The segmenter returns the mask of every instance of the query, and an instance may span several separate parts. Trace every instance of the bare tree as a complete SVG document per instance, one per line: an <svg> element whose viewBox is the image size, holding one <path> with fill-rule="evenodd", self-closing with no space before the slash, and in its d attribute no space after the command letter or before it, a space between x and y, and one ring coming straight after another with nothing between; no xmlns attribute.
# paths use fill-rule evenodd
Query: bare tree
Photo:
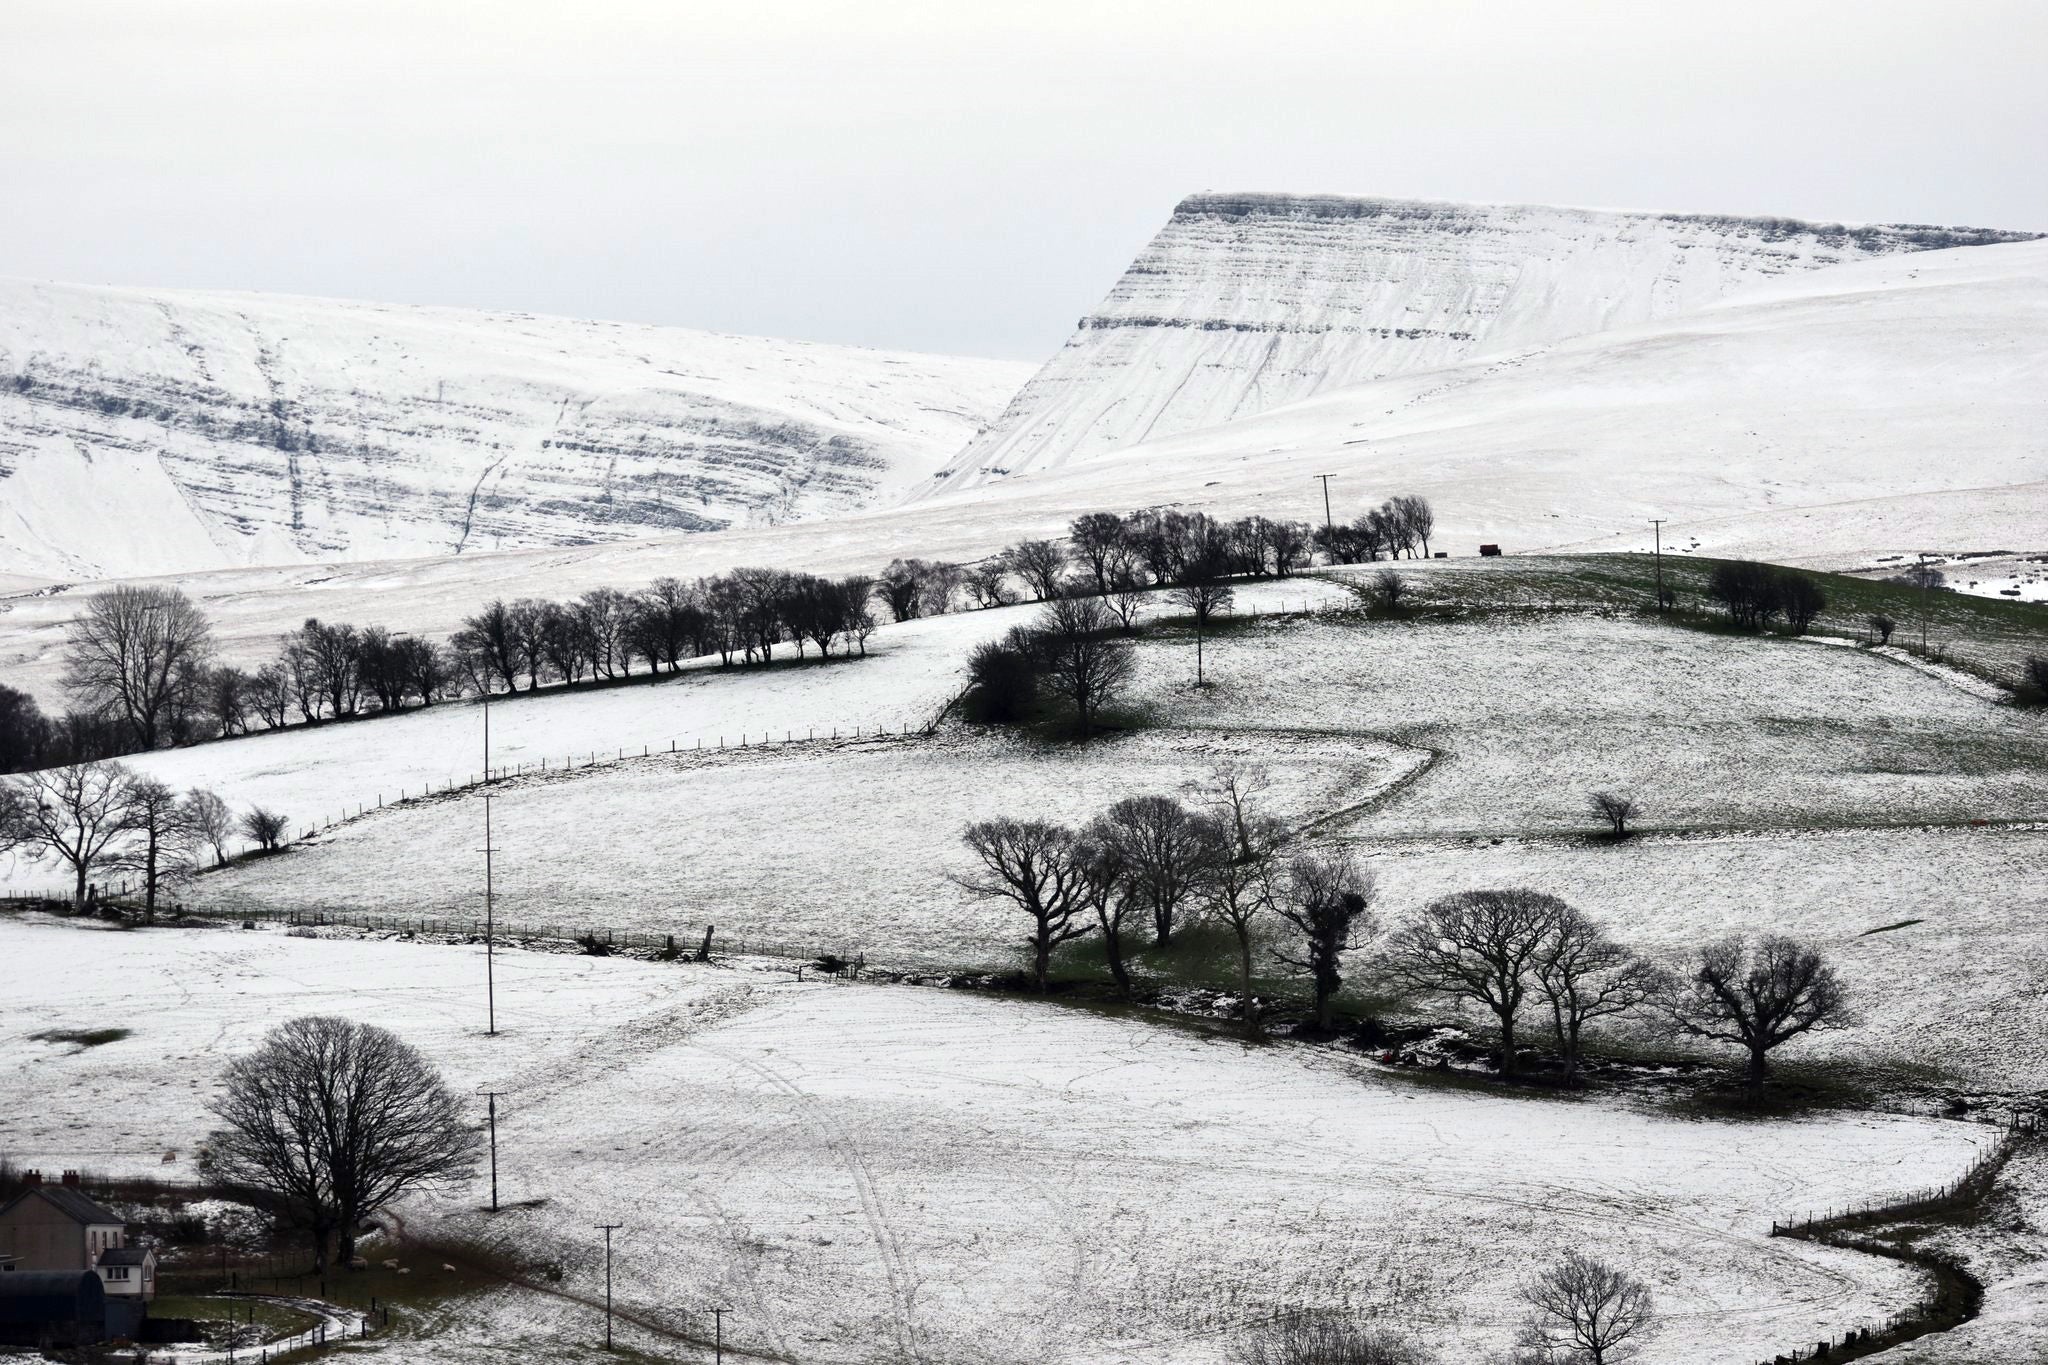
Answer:
<svg viewBox="0 0 2048 1365"><path fill-rule="evenodd" d="M5 855L30 842L32 838L28 801L21 787L13 782L0 780L0 855Z"/></svg>
<svg viewBox="0 0 2048 1365"><path fill-rule="evenodd" d="M1212 846L1194 814L1177 800L1160 794L1125 798L1114 803L1093 826L1096 837L1114 850L1151 914L1156 945L1169 947L1178 916L1204 881Z"/></svg>
<svg viewBox="0 0 2048 1365"><path fill-rule="evenodd" d="M1389 502L1398 517L1406 535L1421 543L1422 558L1429 555L1428 544L1434 529L1434 512L1428 501L1419 495L1408 494L1395 497Z"/></svg>
<svg viewBox="0 0 2048 1365"><path fill-rule="evenodd" d="M224 1092L211 1108L224 1125L205 1139L200 1169L213 1180L260 1189L303 1220L314 1233L318 1263L325 1269L328 1235L338 1234L338 1261L346 1268L354 1257L356 1233L364 1221L407 1192L469 1178L475 1170L479 1138L460 1101L420 1052L384 1029L336 1017L304 1016L274 1028L256 1052L229 1064Z"/></svg>
<svg viewBox="0 0 2048 1365"><path fill-rule="evenodd" d="M1280 821L1256 812L1251 802L1269 783L1263 768L1223 765L1201 790L1209 809L1202 822L1203 837L1210 847L1204 862L1206 898L1212 913L1231 929L1238 950L1240 1010L1246 1037L1257 1038L1260 1032L1252 991L1254 937L1258 926L1274 905L1273 869L1286 832Z"/></svg>
<svg viewBox="0 0 2048 1365"><path fill-rule="evenodd" d="M1078 842L1069 828L1041 821L1020 821L1006 817L969 824L962 837L981 865L979 873L954 879L955 883L978 898L1009 900L1032 920L1033 974L1039 992L1046 991L1051 952L1059 945L1089 933L1091 926L1079 917L1086 911L1084 869Z"/></svg>
<svg viewBox="0 0 2048 1365"><path fill-rule="evenodd" d="M1127 537L1123 519L1114 513L1098 512L1077 517L1070 525L1070 538L1075 558L1086 567L1092 577L1097 595L1107 595L1112 581L1112 569L1119 552L1127 549Z"/></svg>
<svg viewBox="0 0 2048 1365"><path fill-rule="evenodd" d="M964 585L975 604L983 608L1000 607L1009 603L1008 570L1002 556L993 556L969 566L965 572Z"/></svg>
<svg viewBox="0 0 2048 1365"><path fill-rule="evenodd" d="M66 863L75 875L74 903L84 905L91 876L111 864L130 831L124 814L134 775L120 763L104 762L39 770L20 777L27 833L26 843Z"/></svg>
<svg viewBox="0 0 2048 1365"><path fill-rule="evenodd" d="M1602 925L1569 904L1559 904L1547 941L1542 945L1534 968L1538 984L1550 1007L1567 1084L1577 1080L1581 1062L1581 1041L1584 1027L1595 1020L1631 1012L1644 1004L1660 986L1661 976L1654 966L1610 937Z"/></svg>
<svg viewBox="0 0 2048 1365"><path fill-rule="evenodd" d="M1050 601L1034 630L1043 676L1053 689L1073 704L1077 714L1081 739L1089 738L1098 709L1114 699L1129 683L1135 667L1129 642L1110 637L1111 617L1099 598L1066 598Z"/></svg>
<svg viewBox="0 0 2048 1365"><path fill-rule="evenodd" d="M1515 1028L1519 1012L1535 981L1535 970L1565 904L1555 897L1524 888L1462 892L1428 904L1417 921L1396 933L1386 960L1392 975L1413 989L1479 1004L1494 1014L1500 1030L1499 1067L1504 1076L1516 1071Z"/></svg>
<svg viewBox="0 0 2048 1365"><path fill-rule="evenodd" d="M1149 590L1135 553L1129 546L1123 546L1116 551L1110 570L1109 591L1100 599L1108 604L1126 634L1134 633L1136 619Z"/></svg>
<svg viewBox="0 0 2048 1365"><path fill-rule="evenodd" d="M1316 1027L1326 1032L1330 1029L1334 997L1342 987L1341 956L1357 946L1357 936L1369 937L1378 930L1369 908L1376 889L1370 872L1347 853L1328 851L1297 855L1288 866L1285 882L1273 904L1278 915L1302 934L1302 947L1294 954L1278 950L1275 954L1283 963L1309 973L1312 981Z"/></svg>
<svg viewBox="0 0 2048 1365"><path fill-rule="evenodd" d="M1606 791L1596 791L1588 794L1587 805L1589 811L1609 823L1613 837L1618 840L1626 837L1628 832L1628 822L1636 817L1639 812L1637 801L1629 794Z"/></svg>
<svg viewBox="0 0 2048 1365"><path fill-rule="evenodd" d="M1169 590L1169 600L1186 609L1194 620L1197 646L1197 686L1203 686L1203 643L1210 623L1216 615L1228 609L1234 601L1234 591L1228 583L1219 578L1207 576L1178 584Z"/></svg>
<svg viewBox="0 0 2048 1365"><path fill-rule="evenodd" d="M184 820L196 844L202 844L212 851L215 867L225 866L228 842L235 832L236 820L228 804L213 791L196 787L185 796L183 804Z"/></svg>
<svg viewBox="0 0 2048 1365"><path fill-rule="evenodd" d="M1655 1320L1653 1297L1647 1285L1637 1277L1575 1250L1521 1288L1518 1295L1531 1310L1518 1343L1548 1361L1583 1361L1591 1365L1614 1365L1633 1354L1634 1346L1652 1330Z"/></svg>
<svg viewBox="0 0 2048 1365"><path fill-rule="evenodd" d="M163 737L168 714L190 674L212 654L213 644L209 624L203 612L177 588L122 585L90 596L84 614L69 624L64 682L87 707L114 712L127 722L140 749L154 749Z"/></svg>
<svg viewBox="0 0 2048 1365"><path fill-rule="evenodd" d="M1408 581L1394 568L1382 568L1375 573L1368 591L1372 609L1384 615L1395 616L1403 610L1408 594Z"/></svg>
<svg viewBox="0 0 2048 1365"><path fill-rule="evenodd" d="M130 780L121 812L122 825L134 837L109 865L136 874L143 884L145 918L154 919L161 884L170 876L183 869L195 838L183 803L173 788L154 777L138 776Z"/></svg>
<svg viewBox="0 0 2048 1365"><path fill-rule="evenodd" d="M1026 540L1008 548L1003 557L1006 566L1023 580L1038 600L1051 600L1060 596L1060 580L1068 559L1066 552L1057 542L1050 540Z"/></svg>
<svg viewBox="0 0 2048 1365"><path fill-rule="evenodd" d="M1879 610L1868 615L1866 621L1878 646L1888 646L1897 625L1895 618Z"/></svg>
<svg viewBox="0 0 2048 1365"><path fill-rule="evenodd" d="M1106 961L1119 996L1129 1000L1133 988L1127 964L1126 940L1130 919L1145 912L1145 899L1142 884L1124 855L1113 830L1109 830L1100 817L1082 832L1075 856L1081 877L1080 894L1087 907L1092 910L1103 939Z"/></svg>
<svg viewBox="0 0 2048 1365"><path fill-rule="evenodd" d="M287 825L287 817L281 813L271 811L261 807L252 807L242 818L240 828L245 835L258 843L264 851L275 851L279 847Z"/></svg>
<svg viewBox="0 0 2048 1365"><path fill-rule="evenodd" d="M1356 1324L1333 1316L1305 1313L1286 1316L1260 1325L1246 1338L1235 1357L1237 1365L1429 1365L1436 1357L1421 1344L1383 1328Z"/></svg>
<svg viewBox="0 0 2048 1365"><path fill-rule="evenodd" d="M1665 1005L1674 1025L1690 1036L1733 1043L1748 1051L1746 1078L1751 1091L1760 1090L1768 1073L1768 1053L1782 1043L1807 1032L1845 1026L1856 1022L1845 990L1834 971L1817 950L1789 937L1770 935L1759 939L1752 952L1741 937L1731 937L1702 948L1692 974L1670 991Z"/></svg>

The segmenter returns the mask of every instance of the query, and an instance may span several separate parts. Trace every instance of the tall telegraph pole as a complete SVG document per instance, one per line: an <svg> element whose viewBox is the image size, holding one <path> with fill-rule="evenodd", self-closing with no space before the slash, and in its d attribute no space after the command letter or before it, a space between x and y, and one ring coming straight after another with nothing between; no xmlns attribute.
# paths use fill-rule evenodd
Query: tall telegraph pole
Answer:
<svg viewBox="0 0 2048 1365"><path fill-rule="evenodd" d="M1657 609L1660 614L1664 613L1666 600L1661 564L1661 526L1666 519L1651 519L1655 536L1655 554Z"/></svg>
<svg viewBox="0 0 2048 1365"><path fill-rule="evenodd" d="M605 1347L609 1351L612 1347L612 1262L611 1257L612 1233L624 1226L619 1224L596 1225L605 1234L605 1306L606 1314Z"/></svg>
<svg viewBox="0 0 2048 1365"><path fill-rule="evenodd" d="M485 1091L488 1103L489 1157L491 1201L491 1212L499 1211L497 1159L495 1126L496 1110L496 1099L505 1092Z"/></svg>
<svg viewBox="0 0 2048 1365"><path fill-rule="evenodd" d="M1329 491L1329 481L1334 475L1325 473L1313 476L1321 480L1325 502L1326 514L1326 538L1333 533L1333 521Z"/></svg>
<svg viewBox="0 0 2048 1365"><path fill-rule="evenodd" d="M486 922L487 1027L487 1036L495 1036L494 959L494 843L492 835L492 797L487 794L483 797L486 820L484 853L486 878L485 894ZM491 780L490 751L490 691L486 687L483 700L483 778L487 787Z"/></svg>
<svg viewBox="0 0 2048 1365"><path fill-rule="evenodd" d="M486 841L482 851L485 857L486 883L485 892L486 912L487 1036L495 1036L494 969L494 868L493 864L494 844L492 830L492 797L487 795L483 797L486 820Z"/></svg>

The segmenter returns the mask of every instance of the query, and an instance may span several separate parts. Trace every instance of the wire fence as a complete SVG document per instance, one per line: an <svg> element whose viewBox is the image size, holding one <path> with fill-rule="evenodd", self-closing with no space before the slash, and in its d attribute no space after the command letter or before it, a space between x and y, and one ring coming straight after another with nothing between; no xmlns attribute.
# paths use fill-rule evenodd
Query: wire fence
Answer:
<svg viewBox="0 0 2048 1365"><path fill-rule="evenodd" d="M1789 1365L1793 1362L1850 1360L1872 1355L1918 1337L1955 1327L1975 1316L1982 1301L1982 1287L1950 1254L1909 1244L1895 1245L1854 1238L1849 1234L1889 1224L1923 1219L1958 1209L1983 1199L2019 1142L2039 1136L2040 1122L2036 1115L2014 1113L1996 1122L2006 1130L1992 1147L1980 1153L1963 1174L1947 1184L1896 1198L1807 1214L1804 1218L1773 1221L1771 1235L1841 1246L1915 1265L1932 1276L1933 1288L1916 1303L1890 1314L1882 1323L1862 1325L1775 1356L1757 1365ZM1992 1120L1971 1116L1953 1116L1986 1123Z"/></svg>

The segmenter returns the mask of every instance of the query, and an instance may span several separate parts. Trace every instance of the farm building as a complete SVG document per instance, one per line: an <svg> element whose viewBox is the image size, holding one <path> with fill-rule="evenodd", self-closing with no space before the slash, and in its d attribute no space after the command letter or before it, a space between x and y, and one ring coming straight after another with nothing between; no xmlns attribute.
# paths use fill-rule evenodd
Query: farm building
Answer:
<svg viewBox="0 0 2048 1365"><path fill-rule="evenodd" d="M108 1316L105 1292L99 1276L91 1272L21 1271L0 1275L0 1344L33 1347L58 1347L94 1344L108 1338Z"/></svg>
<svg viewBox="0 0 2048 1365"><path fill-rule="evenodd" d="M90 1273L99 1283L103 1335L119 1339L136 1337L157 1283L155 1251L127 1246L125 1221L79 1189L76 1172L66 1171L60 1185L46 1185L37 1172L28 1172L26 1187L0 1210L0 1262L13 1272L6 1281Z"/></svg>

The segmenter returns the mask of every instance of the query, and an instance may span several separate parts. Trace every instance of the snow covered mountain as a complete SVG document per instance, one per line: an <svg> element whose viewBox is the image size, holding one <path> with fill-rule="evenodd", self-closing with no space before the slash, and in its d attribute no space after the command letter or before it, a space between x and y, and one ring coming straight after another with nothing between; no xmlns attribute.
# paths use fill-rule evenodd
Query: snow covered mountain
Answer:
<svg viewBox="0 0 2048 1365"><path fill-rule="evenodd" d="M1016 391L1030 367L1011 362L926 356L604 322L263 295L88 287L0 280L0 573L67 579L580 544L647 534L766 524L893 501L922 483Z"/></svg>
<svg viewBox="0 0 2048 1365"><path fill-rule="evenodd" d="M1771 277L1898 253L2023 240L2036 234L1912 225L1848 226L1786 220L1313 196L1206 194L1187 198L1092 314L989 429L981 433L925 488L925 496L1053 467L1104 451L1221 424L1348 384L1439 368L1464 359L1678 315Z"/></svg>
<svg viewBox="0 0 2048 1365"><path fill-rule="evenodd" d="M1254 417L934 499L780 526L396 562L233 569L178 579L213 617L231 658L250 663L274 651L278 634L314 614L442 634L491 597L567 597L596 586L636 587L663 575L694 576L753 562L821 572L873 571L898 554L970 561L1026 536L1057 535L1081 512L1165 505L1229 516L1251 513L1321 521L1320 473L1332 473L1335 514L1346 518L1396 492L1422 493L1436 505L1438 547L1466 556L1483 540L1509 550L1649 548L1647 517L1667 518L1666 547L1846 569L1914 550L2048 552L2048 240L1877 258L1768 282L1686 315L1328 392ZM90 585L49 592L0 580L0 678L58 705L64 626Z"/></svg>

